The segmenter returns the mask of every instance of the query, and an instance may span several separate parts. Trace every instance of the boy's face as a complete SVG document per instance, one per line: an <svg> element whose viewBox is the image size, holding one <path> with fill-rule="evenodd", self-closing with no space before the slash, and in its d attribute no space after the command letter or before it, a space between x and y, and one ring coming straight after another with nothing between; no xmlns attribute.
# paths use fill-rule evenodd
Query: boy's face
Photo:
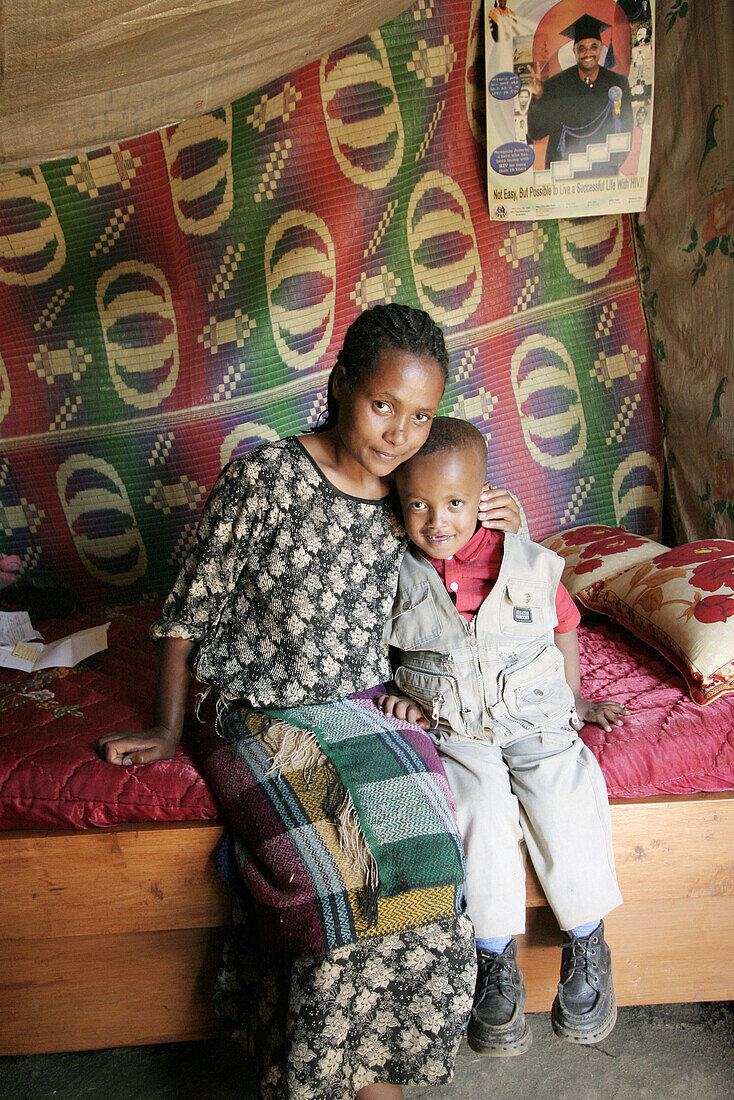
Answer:
<svg viewBox="0 0 734 1100"><path fill-rule="evenodd" d="M486 462L477 451L466 448L423 456L416 456L397 471L396 482L408 536L419 549L432 558L446 559L465 546L476 530L478 505L486 473Z"/></svg>

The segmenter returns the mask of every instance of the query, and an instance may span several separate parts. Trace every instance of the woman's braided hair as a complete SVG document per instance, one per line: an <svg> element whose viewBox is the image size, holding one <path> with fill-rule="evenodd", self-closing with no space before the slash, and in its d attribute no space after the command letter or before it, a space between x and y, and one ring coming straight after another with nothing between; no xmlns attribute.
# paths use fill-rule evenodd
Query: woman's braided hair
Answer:
<svg viewBox="0 0 734 1100"><path fill-rule="evenodd" d="M376 369L379 357L386 350L395 348L408 350L419 356L429 356L435 359L442 371L445 380L448 374L448 356L442 330L425 311L401 304L381 304L366 310L357 317L346 332L343 345L337 356L336 365L344 369L346 386L349 392L357 385L358 381ZM333 393L333 369L328 382L326 420L315 428L316 432L326 431L338 422L338 403Z"/></svg>

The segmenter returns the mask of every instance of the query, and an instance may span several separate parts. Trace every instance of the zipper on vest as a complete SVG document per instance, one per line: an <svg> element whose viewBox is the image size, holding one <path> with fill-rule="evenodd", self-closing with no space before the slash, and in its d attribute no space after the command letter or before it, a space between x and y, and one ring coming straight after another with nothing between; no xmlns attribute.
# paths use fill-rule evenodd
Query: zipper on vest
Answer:
<svg viewBox="0 0 734 1100"><path fill-rule="evenodd" d="M471 624L461 615L461 620L465 628L472 652L478 687L478 694L480 709L480 714L484 712L485 706L485 697L483 677L481 662L477 639L474 627L476 623L477 615ZM462 719L464 726L465 732L468 732L467 726L467 722L463 717L464 712L462 709Z"/></svg>
<svg viewBox="0 0 734 1100"><path fill-rule="evenodd" d="M445 703L445 697L442 693L437 695L432 698L432 722L433 724L431 728L434 730L438 730L438 726L440 715L440 705Z"/></svg>

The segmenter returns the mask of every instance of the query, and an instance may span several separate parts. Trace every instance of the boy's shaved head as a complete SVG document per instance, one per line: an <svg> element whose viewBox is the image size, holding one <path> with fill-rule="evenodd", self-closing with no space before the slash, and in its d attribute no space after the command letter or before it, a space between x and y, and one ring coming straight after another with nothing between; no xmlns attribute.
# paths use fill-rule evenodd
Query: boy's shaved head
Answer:
<svg viewBox="0 0 734 1100"><path fill-rule="evenodd" d="M452 449L463 446L470 446L477 449L483 456L486 462L487 450L487 445L480 431L468 421L452 417L439 416L434 418L428 438L419 453L430 454Z"/></svg>
<svg viewBox="0 0 734 1100"><path fill-rule="evenodd" d="M480 431L473 425L467 421L452 417L439 416L434 418L429 435L426 441L414 457L415 458L461 449L466 449L474 452L486 468L487 454L487 445Z"/></svg>

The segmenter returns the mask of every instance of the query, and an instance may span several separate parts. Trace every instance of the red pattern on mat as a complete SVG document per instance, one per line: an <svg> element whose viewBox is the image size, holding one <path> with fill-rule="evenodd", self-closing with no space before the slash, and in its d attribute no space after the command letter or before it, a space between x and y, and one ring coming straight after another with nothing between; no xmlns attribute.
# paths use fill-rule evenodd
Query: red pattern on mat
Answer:
<svg viewBox="0 0 734 1100"><path fill-rule="evenodd" d="M182 746L173 760L143 767L119 768L104 764L95 753L96 738L114 729L143 727L151 714L155 680L155 646L146 635L159 607L127 608L41 625L45 641L110 618L109 650L91 657L73 669L53 669L30 676L0 669L0 829L71 829L157 821L210 820L219 818L218 806L189 749ZM734 694L723 696L705 708L690 702L682 677L652 649L637 641L628 631L591 615L579 627L585 694L624 701L632 714L609 734L588 725L582 735L601 763L611 797L629 798L734 789ZM53 691L53 700L28 698L27 691Z"/></svg>

